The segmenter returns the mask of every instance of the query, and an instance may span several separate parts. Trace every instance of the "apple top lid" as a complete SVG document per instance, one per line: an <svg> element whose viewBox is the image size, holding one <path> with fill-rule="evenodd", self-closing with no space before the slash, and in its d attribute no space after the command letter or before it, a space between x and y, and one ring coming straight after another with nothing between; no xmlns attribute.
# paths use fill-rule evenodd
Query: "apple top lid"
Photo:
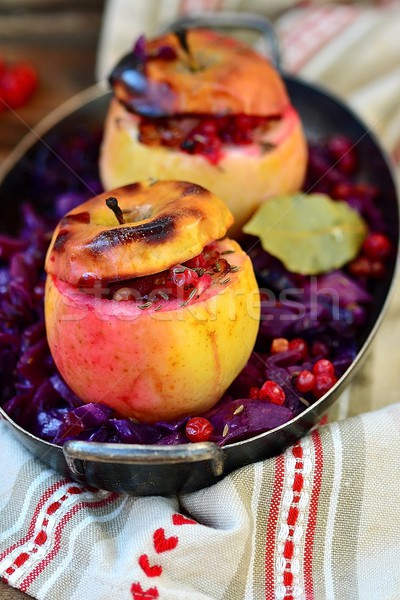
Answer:
<svg viewBox="0 0 400 600"><path fill-rule="evenodd" d="M115 95L130 112L149 117L161 117L190 114L212 114L218 116L240 114L269 117L279 117L290 104L283 80L273 65L249 46L237 39L206 29L193 29L167 34L148 40L143 36L138 40L132 52L123 57L110 74L110 81Z"/></svg>
<svg viewBox="0 0 400 600"><path fill-rule="evenodd" d="M91 285L97 281L117 281L154 274L186 261L200 254L206 245L223 237L233 222L233 216L225 204L213 194L201 186L192 183L179 181L145 181L130 184L101 194L76 207L64 216L54 231L45 264L47 273L73 285Z"/></svg>

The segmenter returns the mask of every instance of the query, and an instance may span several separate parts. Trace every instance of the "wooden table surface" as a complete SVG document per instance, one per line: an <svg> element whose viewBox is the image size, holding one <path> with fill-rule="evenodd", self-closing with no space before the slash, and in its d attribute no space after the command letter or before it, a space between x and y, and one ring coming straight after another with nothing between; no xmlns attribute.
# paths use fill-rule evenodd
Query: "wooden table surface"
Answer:
<svg viewBox="0 0 400 600"><path fill-rule="evenodd" d="M8 111L0 111L0 164L8 153L29 129L56 107L79 91L94 83L95 59L104 0L0 0L0 56L7 61L29 60L35 67L39 76L39 87L27 105L14 112Z"/></svg>
<svg viewBox="0 0 400 600"><path fill-rule="evenodd" d="M0 57L7 61L29 60L37 69L39 77L39 87L27 105L15 112L7 111L0 112L0 165L8 154L27 132L33 126L55 108L78 92L94 83L95 59L103 8L104 0L0 0ZM28 596L0 582L0 600L20 600Z"/></svg>

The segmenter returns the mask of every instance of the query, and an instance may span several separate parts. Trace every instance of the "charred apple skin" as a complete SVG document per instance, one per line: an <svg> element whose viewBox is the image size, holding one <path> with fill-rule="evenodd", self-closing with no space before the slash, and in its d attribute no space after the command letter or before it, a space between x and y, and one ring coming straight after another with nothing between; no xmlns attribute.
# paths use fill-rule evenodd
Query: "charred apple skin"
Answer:
<svg viewBox="0 0 400 600"><path fill-rule="evenodd" d="M128 110L137 114L154 118L186 114L212 114L216 115L239 114L278 117L290 103L282 78L272 64L248 45L234 38L210 30L198 28L184 31L181 35L168 33L152 39L140 38L133 51L124 56L111 72L110 79L115 95Z"/></svg>
<svg viewBox="0 0 400 600"><path fill-rule="evenodd" d="M77 292L76 288L49 275L46 286L45 312L48 340L55 363L66 381L84 402L101 402L113 407L123 416L132 417L144 422L175 419L183 416L200 414L214 405L245 365L254 346L259 324L259 297L251 261L233 240L225 240L220 243L222 250L234 251L229 256L230 264L240 267L238 271L230 274L231 281L224 285L213 285L196 301L183 307L178 300L165 303L161 310L139 310L136 304L96 298Z"/></svg>
<svg viewBox="0 0 400 600"><path fill-rule="evenodd" d="M102 281L121 280L155 273L196 256L209 243L224 236L227 229L233 221L232 215L221 200L201 186L183 181L148 181L140 181L100 194L75 208L62 218L54 232L46 258L45 266L47 273L56 275L62 280L75 285L84 284L87 278ZM107 207L106 200L113 197L118 203L125 222L121 225L112 211Z"/></svg>

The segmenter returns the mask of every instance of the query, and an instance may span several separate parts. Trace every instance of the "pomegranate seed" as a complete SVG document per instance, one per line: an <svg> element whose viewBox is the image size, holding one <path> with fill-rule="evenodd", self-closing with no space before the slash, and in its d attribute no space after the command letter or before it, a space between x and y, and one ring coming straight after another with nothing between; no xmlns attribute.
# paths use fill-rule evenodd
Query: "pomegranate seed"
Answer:
<svg viewBox="0 0 400 600"><path fill-rule="evenodd" d="M174 296L178 298L185 298L192 289L196 287L199 280L198 274L192 269L186 268L181 265L178 265L171 270L171 290Z"/></svg>
<svg viewBox="0 0 400 600"><path fill-rule="evenodd" d="M231 125L233 142L236 144L244 144L251 143L252 139L252 135L254 126L254 122L252 117L247 115L237 115L234 121Z"/></svg>
<svg viewBox="0 0 400 600"><path fill-rule="evenodd" d="M259 394L259 399L268 401L275 404L280 405L284 404L286 397L285 393L281 387L275 382L271 380L267 380L260 389Z"/></svg>
<svg viewBox="0 0 400 600"><path fill-rule="evenodd" d="M311 371L307 370L303 370L298 374L295 385L299 392L304 393L311 391L314 386L315 382L315 375Z"/></svg>
<svg viewBox="0 0 400 600"><path fill-rule="evenodd" d="M337 381L337 379L334 374L331 374L326 372L324 373L316 374L314 384L312 391L313 395L317 398L321 397L330 390Z"/></svg>
<svg viewBox="0 0 400 600"><path fill-rule="evenodd" d="M207 274L204 274L200 277L196 286L197 290L197 294L200 295L213 284L213 279L211 275L206 273Z"/></svg>
<svg viewBox="0 0 400 600"><path fill-rule="evenodd" d="M381 260L387 258L390 253L391 249L391 243L387 236L380 233L373 232L368 234L363 244L362 248L364 252L367 257L373 260Z"/></svg>
<svg viewBox="0 0 400 600"><path fill-rule="evenodd" d="M319 360L314 364L313 369L313 374L316 375L325 374L334 375L334 367L333 363L329 360L324 358Z"/></svg>
<svg viewBox="0 0 400 600"><path fill-rule="evenodd" d="M276 354L278 353L287 351L289 348L289 341L285 338L276 338L272 341L270 349L271 354Z"/></svg>
<svg viewBox="0 0 400 600"><path fill-rule="evenodd" d="M300 355L301 360L305 360L307 358L308 354L308 349L307 344L304 339L299 338L295 338L289 342L289 350L291 350L299 352L301 356Z"/></svg>
<svg viewBox="0 0 400 600"><path fill-rule="evenodd" d="M184 265L188 267L188 268L195 269L197 268L202 269L206 269L208 265L207 261L203 253L185 262Z"/></svg>
<svg viewBox="0 0 400 600"><path fill-rule="evenodd" d="M217 124L214 120L210 119L206 119L201 122L200 123L197 128L197 131L204 135L212 137L216 136L217 132Z"/></svg>
<svg viewBox="0 0 400 600"><path fill-rule="evenodd" d="M260 389L257 387L253 387L255 386L249 388L249 398L252 399L259 399L259 395Z"/></svg>
<svg viewBox="0 0 400 600"><path fill-rule="evenodd" d="M192 442L196 442L207 441L210 437L213 431L213 427L209 420L205 418L201 417L194 417L189 420L186 424L185 433L188 439Z"/></svg>
<svg viewBox="0 0 400 600"><path fill-rule="evenodd" d="M193 116L157 119L158 120L142 118L139 127L139 140L143 143L149 145L162 145L167 147L178 148L190 154L199 154L205 157L212 164L217 164L222 158L222 144L248 144L253 142L255 130L269 121L264 117L257 117L242 114L224 117L198 117L194 119Z"/></svg>

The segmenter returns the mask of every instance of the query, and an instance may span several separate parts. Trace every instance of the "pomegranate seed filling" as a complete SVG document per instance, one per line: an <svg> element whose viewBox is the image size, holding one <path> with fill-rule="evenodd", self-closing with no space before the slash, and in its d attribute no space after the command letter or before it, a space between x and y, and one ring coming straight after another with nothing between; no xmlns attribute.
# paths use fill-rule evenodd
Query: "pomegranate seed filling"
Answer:
<svg viewBox="0 0 400 600"><path fill-rule="evenodd" d="M223 157L223 145L233 145L237 146L263 143L263 138L279 119L267 117L241 114L225 116L201 115L189 115L160 118L149 118L141 117L139 124L139 142L151 146L162 146L183 151L189 154L196 154L204 156L210 163L217 164Z"/></svg>
<svg viewBox="0 0 400 600"><path fill-rule="evenodd" d="M92 278L78 288L80 292L89 295L94 295L103 299L124 302L128 301L137 303L137 307L141 309L160 306L164 303L173 300L181 300L184 306L198 297L209 287L216 284L225 285L230 281L229 274L237 271L238 267L232 265L223 257L232 251L219 252L213 245L209 245L197 256L181 264L176 265L164 271L146 276L134 278L122 281L104 282Z"/></svg>

